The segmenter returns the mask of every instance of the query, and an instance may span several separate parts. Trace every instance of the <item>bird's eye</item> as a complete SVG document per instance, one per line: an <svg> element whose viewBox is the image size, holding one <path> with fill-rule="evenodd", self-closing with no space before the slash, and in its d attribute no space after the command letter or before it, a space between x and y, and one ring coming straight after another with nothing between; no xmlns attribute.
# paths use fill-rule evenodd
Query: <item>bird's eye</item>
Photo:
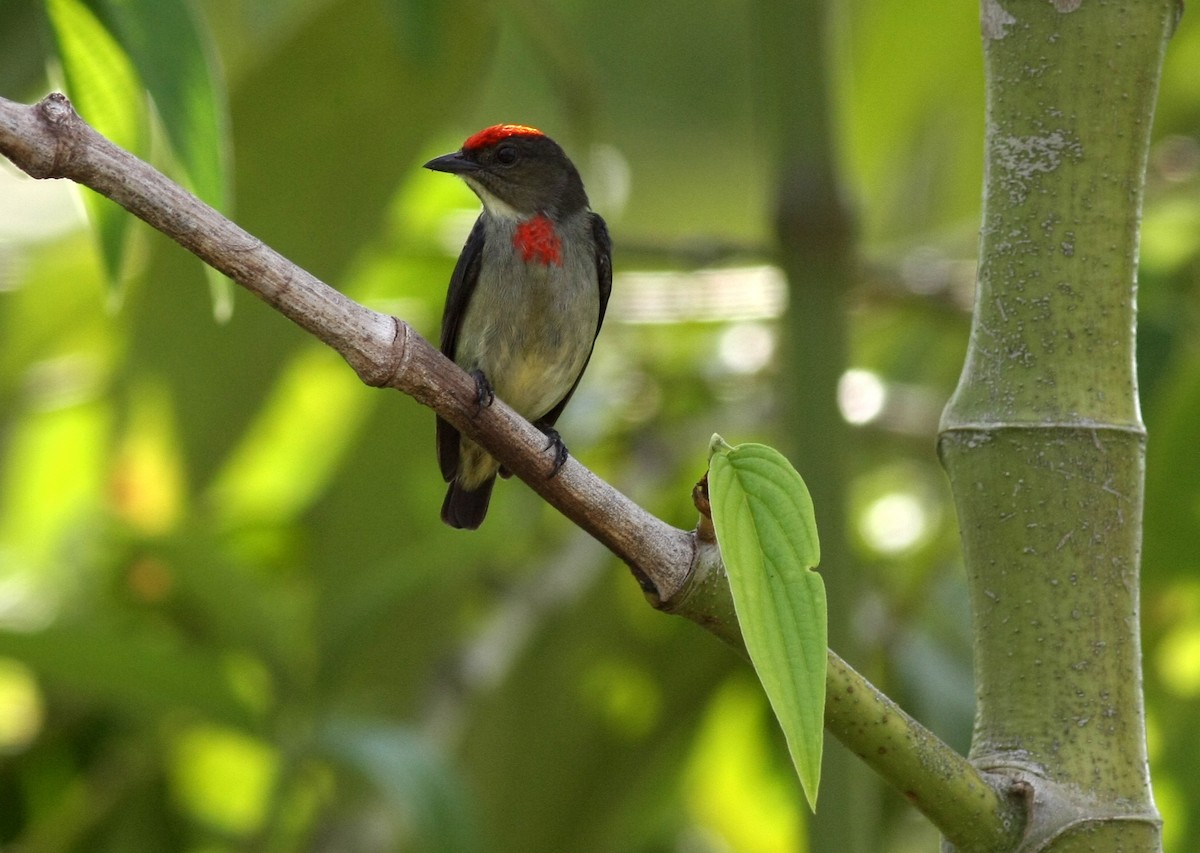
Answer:
<svg viewBox="0 0 1200 853"><path fill-rule="evenodd" d="M518 159L518 153L515 147L510 145L503 145L496 150L496 160L500 163L506 165L510 165Z"/></svg>

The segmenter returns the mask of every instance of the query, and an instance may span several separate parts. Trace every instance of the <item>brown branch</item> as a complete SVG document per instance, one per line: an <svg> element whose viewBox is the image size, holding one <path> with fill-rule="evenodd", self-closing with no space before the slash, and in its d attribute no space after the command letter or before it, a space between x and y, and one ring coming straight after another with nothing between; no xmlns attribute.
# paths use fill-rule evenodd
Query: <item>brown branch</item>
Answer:
<svg viewBox="0 0 1200 853"><path fill-rule="evenodd" d="M704 517L697 532L683 531L661 522L572 458L552 477L554 457L542 433L498 400L478 411L474 381L402 320L367 309L304 271L142 161L106 140L77 115L66 97L55 92L31 107L0 98L0 152L34 178L68 178L105 195L262 299L339 353L367 386L396 388L434 411L483 446L542 497L630 566L653 607L687 617L739 649L742 642L719 553ZM831 732L903 792L944 831L950 816L968 814L979 820L968 841L993 842L1014 810L1001 782L983 777L963 758L902 712L885 696L831 652L826 723Z"/></svg>

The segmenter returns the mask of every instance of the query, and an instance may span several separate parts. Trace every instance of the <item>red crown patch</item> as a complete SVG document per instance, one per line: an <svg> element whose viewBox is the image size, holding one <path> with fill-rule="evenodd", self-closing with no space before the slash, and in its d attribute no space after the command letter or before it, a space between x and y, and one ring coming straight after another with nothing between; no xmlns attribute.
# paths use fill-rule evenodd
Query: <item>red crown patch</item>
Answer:
<svg viewBox="0 0 1200 853"><path fill-rule="evenodd" d="M463 147L466 150L484 148L495 144L501 140L516 136L536 137L545 136L540 130L529 126L514 124L500 124L489 127L474 134L464 142Z"/></svg>

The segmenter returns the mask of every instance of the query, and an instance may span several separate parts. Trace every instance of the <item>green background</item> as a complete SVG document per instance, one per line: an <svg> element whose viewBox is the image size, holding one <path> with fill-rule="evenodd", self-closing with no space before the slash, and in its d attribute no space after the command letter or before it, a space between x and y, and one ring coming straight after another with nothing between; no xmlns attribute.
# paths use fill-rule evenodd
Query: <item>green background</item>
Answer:
<svg viewBox="0 0 1200 853"><path fill-rule="evenodd" d="M485 527L468 535L442 527L431 413L397 394L364 388L341 361L247 294L230 292L171 242L94 199L85 208L106 224L102 251L71 185L27 180L0 162L0 844L27 850L185 850L789 851L803 848L805 808L784 744L747 664L693 624L651 611L626 569L513 480L499 485ZM478 204L460 183L419 167L485 125L509 120L541 126L571 152L614 236L615 296L588 375L559 426L577 458L669 522L692 527L691 485L703 474L709 440L822 443L822 435L781 436L776 417L791 391L778 340L779 284L771 265L774 153L753 4L430 0L207 0L197 4L0 0L0 96L29 103L66 84L84 116L220 205L251 233L355 299L403 318L434 339L450 266ZM968 621L955 522L933 446L938 416L958 377L967 336L982 183L983 87L977 4L864 0L833 5L825 53L794 58L828 75L843 193L856 215L860 280L846 299L857 404L883 390L883 409L854 429L846 469L850 542L822 544L852 554L859 593L849 623L863 652L853 662L944 738L966 750L972 716ZM1148 178L1140 273L1139 378L1150 440L1142 602L1150 756L1168 851L1200 850L1200 572L1200 348L1196 343L1200 257L1200 24L1187 15L1168 49ZM894 791L878 789L841 818L873 825L880 851L931 850L936 834Z"/></svg>

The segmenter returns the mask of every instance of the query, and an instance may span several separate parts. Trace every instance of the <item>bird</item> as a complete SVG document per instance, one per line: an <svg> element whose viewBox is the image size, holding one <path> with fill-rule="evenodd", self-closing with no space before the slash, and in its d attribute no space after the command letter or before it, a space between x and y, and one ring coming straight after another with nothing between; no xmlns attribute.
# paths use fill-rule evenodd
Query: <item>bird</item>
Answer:
<svg viewBox="0 0 1200 853"><path fill-rule="evenodd" d="M611 241L603 217L591 210L580 174L561 146L537 128L520 124L497 124L467 137L460 150L431 159L424 168L461 177L483 205L451 275L442 319L440 351L473 377L480 411L498 397L542 431L555 451L554 477L569 455L555 427L589 363L606 311L612 285ZM436 424L437 457L441 473L449 487L441 509L441 519L452 528L476 530L485 518L497 475L509 476L497 460L439 415Z"/></svg>

